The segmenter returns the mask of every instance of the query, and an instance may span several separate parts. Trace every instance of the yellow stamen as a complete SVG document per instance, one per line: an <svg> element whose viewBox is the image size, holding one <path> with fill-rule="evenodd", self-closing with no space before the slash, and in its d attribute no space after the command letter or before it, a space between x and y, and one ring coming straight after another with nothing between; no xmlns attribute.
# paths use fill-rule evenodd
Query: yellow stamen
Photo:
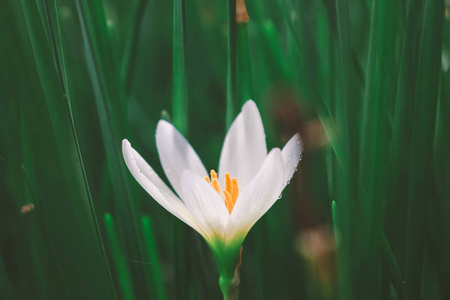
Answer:
<svg viewBox="0 0 450 300"><path fill-rule="evenodd" d="M213 178L212 181L211 186L212 184L212 186L219 194L220 195L221 195L220 186L219 182L217 178Z"/></svg>
<svg viewBox="0 0 450 300"><path fill-rule="evenodd" d="M239 188L237 180L235 177L233 177L231 183L231 194L230 192L233 201L233 205L234 205L238 197L239 193Z"/></svg>
<svg viewBox="0 0 450 300"><path fill-rule="evenodd" d="M233 207L234 209L234 204L232 198L230 194L227 190L224 189L223 191L225 198L225 204L229 212L229 214L231 214Z"/></svg>
<svg viewBox="0 0 450 300"><path fill-rule="evenodd" d="M235 177L231 178L229 172L225 172L225 189L222 190L225 199L225 204L230 214L231 214L239 194L239 190L238 183L237 179ZM211 181L206 175L204 178L207 182L211 184L213 188L217 191L219 195L222 195L220 185L217 177L217 173L212 169L210 173L211 177Z"/></svg>
<svg viewBox="0 0 450 300"><path fill-rule="evenodd" d="M231 178L229 172L226 172L225 175L225 189L230 192L231 195L232 184L231 186Z"/></svg>

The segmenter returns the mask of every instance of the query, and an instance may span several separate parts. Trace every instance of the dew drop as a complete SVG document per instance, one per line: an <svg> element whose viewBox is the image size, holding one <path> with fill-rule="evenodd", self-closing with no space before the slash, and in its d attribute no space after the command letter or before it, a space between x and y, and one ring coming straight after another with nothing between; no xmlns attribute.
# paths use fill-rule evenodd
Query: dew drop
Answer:
<svg viewBox="0 0 450 300"><path fill-rule="evenodd" d="M290 180L288 180L286 184L290 184Z"/></svg>
<svg viewBox="0 0 450 300"><path fill-rule="evenodd" d="M278 199L281 199L282 198L282 194L281 193L278 197Z"/></svg>

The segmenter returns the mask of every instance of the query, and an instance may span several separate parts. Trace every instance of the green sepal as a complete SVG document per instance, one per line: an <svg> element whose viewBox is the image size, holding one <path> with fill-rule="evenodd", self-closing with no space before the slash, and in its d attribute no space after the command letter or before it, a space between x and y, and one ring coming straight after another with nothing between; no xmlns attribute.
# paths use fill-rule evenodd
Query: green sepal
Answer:
<svg viewBox="0 0 450 300"><path fill-rule="evenodd" d="M238 235L231 241L225 242L223 237L219 237L207 240L205 239L212 252L218 268L220 273L219 284L222 292L225 297L234 277L236 268L239 261L240 253L243 242L245 238L246 234L244 235Z"/></svg>

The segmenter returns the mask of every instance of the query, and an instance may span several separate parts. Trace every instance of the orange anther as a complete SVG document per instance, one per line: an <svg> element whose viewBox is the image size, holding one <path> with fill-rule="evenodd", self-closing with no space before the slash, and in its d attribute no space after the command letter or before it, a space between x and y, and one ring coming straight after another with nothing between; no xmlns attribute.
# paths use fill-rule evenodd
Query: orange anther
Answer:
<svg viewBox="0 0 450 300"><path fill-rule="evenodd" d="M224 189L223 191L225 198L225 204L229 212L230 215L234 207L234 204L231 198L231 196L229 192Z"/></svg>
<svg viewBox="0 0 450 300"><path fill-rule="evenodd" d="M237 180L235 177L231 178L229 172L225 172L225 189L222 190L223 192L225 204L228 210L229 214L231 214L239 194L239 189ZM212 169L210 173L211 177L211 181L206 175L204 178L217 192L218 194L222 196L220 185L217 177L217 173Z"/></svg>
<svg viewBox="0 0 450 300"><path fill-rule="evenodd" d="M234 205L238 197L239 193L239 189L238 182L236 177L233 177L231 181L231 197L233 201L233 205Z"/></svg>
<svg viewBox="0 0 450 300"><path fill-rule="evenodd" d="M219 194L220 195L221 195L220 186L219 182L217 178L213 178L212 181L211 186L212 184L212 186Z"/></svg>
<svg viewBox="0 0 450 300"><path fill-rule="evenodd" d="M229 172L226 172L225 175L225 188L231 195L231 189L232 187L231 182L231 178Z"/></svg>

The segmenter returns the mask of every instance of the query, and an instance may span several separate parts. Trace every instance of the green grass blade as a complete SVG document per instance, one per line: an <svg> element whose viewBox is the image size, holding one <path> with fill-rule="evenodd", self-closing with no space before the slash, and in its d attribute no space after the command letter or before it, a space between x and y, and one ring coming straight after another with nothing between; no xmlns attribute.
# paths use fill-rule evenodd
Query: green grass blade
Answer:
<svg viewBox="0 0 450 300"><path fill-rule="evenodd" d="M186 55L186 46L185 9L185 0L173 0L173 70L172 74L173 78L172 93L172 109L173 123L176 128L186 136L188 133L188 100L185 57ZM187 251L188 244L185 237L188 229L180 222L174 224L174 249L176 296L178 298L183 298L188 290L191 281L190 278L189 270L186 266L188 260ZM161 285L156 280L154 285ZM148 230L148 226L143 228ZM144 225L150 226L148 223ZM146 239L149 237L146 234Z"/></svg>
<svg viewBox="0 0 450 300"><path fill-rule="evenodd" d="M72 297L81 297L81 291L76 287L83 284L89 292L88 298L94 299L101 295L107 295L113 299L115 295L101 242L98 238L99 233L82 160L69 104L65 99L55 64L54 52L48 43L40 15L34 1L22 1L23 10L34 57L37 73L46 104L31 112L30 102L24 101L25 116L29 117L29 122L35 126L39 115L41 124L36 126L46 130L52 134L47 147L56 147L48 149L45 145L40 145L39 135L32 134L29 127L25 132L25 139L35 147L33 152L26 151L24 162L39 175L35 174L32 180L36 181L47 208L45 220L47 224L52 223L59 228L51 228L53 242L60 246L56 248L59 256L65 256L64 261L59 261L75 271L66 275L68 284L67 288ZM48 163L44 170L37 153L49 153L54 153L54 163ZM54 182L59 182L60 186L48 185L45 181L57 175L42 176L44 172L58 171L60 178ZM76 251L70 254L59 250L74 243ZM65 199L64 204L69 210L59 210L61 197ZM84 270L81 266L88 267L89 272L81 276ZM58 236L58 231L65 231L64 237ZM84 223L84 230L80 231L78 225ZM49 116L47 122L40 118Z"/></svg>
<svg viewBox="0 0 450 300"><path fill-rule="evenodd" d="M106 21L103 8L99 2L78 0L77 6L86 52L86 57L91 80L94 88L95 98L106 156L106 160L110 173L114 195L112 199L114 204L115 211L114 215L118 225L118 236L122 237L121 244L128 259L133 260L143 261L144 249L144 244L140 237L142 236L139 224L137 203L131 195L131 191L128 182L131 178L126 170L121 151L121 140L126 137L127 117L123 87L115 70L112 54L108 47ZM129 266L137 290L135 292L138 299L148 297L148 289L145 284L145 266L138 264L130 264Z"/></svg>
<svg viewBox="0 0 450 300"><path fill-rule="evenodd" d="M151 220L148 216L143 216L141 219L141 224L143 228L143 232L147 250L148 256L148 263L152 265L150 266L152 282L152 287L154 291L155 298L159 300L163 300L167 299L163 279L163 275L162 271L159 257L158 253L158 249L153 231Z"/></svg>
<svg viewBox="0 0 450 300"><path fill-rule="evenodd" d="M186 293L189 289L190 282L189 277L189 269L186 263L189 261L188 254L188 246L187 229L181 222L176 222L174 225L174 239L173 244L175 248L174 251L174 257L175 283L176 283L175 292L176 298L181 298L185 297Z"/></svg>
<svg viewBox="0 0 450 300"><path fill-rule="evenodd" d="M121 299L128 300L132 300L136 299L134 293L133 285L131 275L126 262L126 259L120 245L116 232L115 226L111 214L106 213L104 217L104 221L109 244L110 246L110 250L115 271L116 271L118 284L120 292L122 296Z"/></svg>
<svg viewBox="0 0 450 300"><path fill-rule="evenodd" d="M338 99L336 106L336 121L344 143L346 146L349 157L357 157L357 124L359 113L358 104L356 100L354 81L352 53L350 39L351 31L350 27L349 4L347 0L342 1L336 1L336 9L338 30L339 50L339 66L337 71L340 75L341 91L342 95ZM348 169L349 174L356 174L355 170ZM358 164L354 164L350 167L355 168Z"/></svg>
<svg viewBox="0 0 450 300"><path fill-rule="evenodd" d="M338 57L335 70L336 84L339 88L337 92L334 112L336 124L339 136L335 137L334 143L341 146L340 160L336 170L336 199L340 206L340 212L342 227L342 232L351 243L344 243L342 246L342 254L346 263L344 268L348 269L342 274L347 278L341 279L345 286L340 286L344 293L342 299L358 299L364 285L359 284L356 272L357 266L359 262L359 254L363 251L360 236L356 230L358 226L358 218L359 214L356 194L358 189L357 178L358 163L353 158L358 158L357 129L359 110L359 105L356 101L354 86L352 53L350 39L351 31L350 26L349 5L349 1L335 1L336 5L336 11L338 46Z"/></svg>
<svg viewBox="0 0 450 300"><path fill-rule="evenodd" d="M425 3L420 46L417 80L414 103L414 117L412 143L412 159L410 163L410 188L408 214L408 220L405 261L405 278L406 284L405 299L420 299L420 292L422 277L422 268L424 255L425 222L427 203L424 199L430 198L431 190L430 174L432 170L431 161L434 146L430 137L434 137L437 109L439 80L440 76L444 14L444 2L427 0Z"/></svg>
<svg viewBox="0 0 450 300"><path fill-rule="evenodd" d="M417 78L419 55L420 32L423 17L422 13L423 9L423 1L411 1L408 7L408 12L405 31L403 38L402 49L396 92L396 98L394 110L394 115L392 123L392 137L389 152L390 176L390 180L387 188L389 192L386 209L386 236L395 255L400 268L404 271L406 236L407 210L404 208L408 206L409 184L408 165L412 158L410 154L412 133L410 127L413 122L413 107L414 91L413 87L417 85Z"/></svg>
<svg viewBox="0 0 450 300"><path fill-rule="evenodd" d="M248 27L249 26L248 22L242 22L237 24L236 29L236 49L237 55L236 62L237 60L236 73L236 97L238 101L241 105L249 99L253 99L253 91L252 74L250 54L250 47Z"/></svg>
<svg viewBox="0 0 450 300"><path fill-rule="evenodd" d="M226 93L227 97L226 114L226 128L228 129L232 122L235 116L236 94L236 0L227 0L228 18L228 24L227 59L227 84Z"/></svg>
<svg viewBox="0 0 450 300"><path fill-rule="evenodd" d="M185 63L185 0L174 0L173 32L173 97L172 102L173 124L178 130L186 135L188 130L187 125L188 108L187 101L187 89Z"/></svg>
<svg viewBox="0 0 450 300"><path fill-rule="evenodd" d="M135 4L135 8L133 12L133 17L131 23L131 29L127 37L127 40L125 44L125 48L124 57L121 66L121 78L122 82L125 82L125 91L127 95L130 95L132 86L135 65L136 63L137 53L139 38L141 32L144 13L147 7L148 0L139 0L137 4Z"/></svg>
<svg viewBox="0 0 450 300"><path fill-rule="evenodd" d="M5 265L4 264L3 259L0 255L0 296L4 299L16 300L17 298L14 292L14 290L8 277L8 275L5 269Z"/></svg>
<svg viewBox="0 0 450 300"><path fill-rule="evenodd" d="M384 233L379 229L376 237L377 239L378 247L381 258L384 264L387 269L392 283L395 289L400 300L404 299L404 281L402 277L402 274L396 260L394 256Z"/></svg>
<svg viewBox="0 0 450 300"><path fill-rule="evenodd" d="M443 63L441 75L441 92L439 101L438 118L437 122L438 126L435 148L434 167L434 176L436 192L432 198L428 208L429 210L427 223L429 228L427 233L428 241L428 251L429 259L435 269L437 274L437 278L443 298L450 298L450 290L447 283L447 278L450 278L450 246L450 238L446 232L450 232L450 225L447 220L450 213L450 179L450 158L448 154L450 151L450 141L447 137L450 130L450 119L446 116L450 116L450 81L449 70L445 63L449 56L450 42L450 20L446 17L444 27L444 40Z"/></svg>
<svg viewBox="0 0 450 300"><path fill-rule="evenodd" d="M385 125L388 121L388 102L395 100L395 90L393 84L396 79L396 75L392 68L395 63L391 48L385 46L395 44L396 33L393 25L400 11L397 1L374 0L372 10L369 49L362 106L362 113L360 134L359 169L361 188L359 192L359 198L361 202L361 208L359 222L360 230L365 233L360 236L362 243L361 260L366 263L360 267L368 271L358 277L365 286L360 288L362 293L358 298L368 293L370 299L379 297L380 278L378 274L380 267L380 262L378 258L376 234L383 227L386 196L386 181L388 173L388 154L387 149L390 141L388 129Z"/></svg>
<svg viewBox="0 0 450 300"><path fill-rule="evenodd" d="M352 294L349 283L345 281L351 279L347 273L349 272L348 266L349 262L346 257L343 251L344 243L348 243L348 240L344 240L342 228L341 218L335 201L332 201L332 213L334 232L336 249L337 271L338 275L339 287L340 299L349 299Z"/></svg>

